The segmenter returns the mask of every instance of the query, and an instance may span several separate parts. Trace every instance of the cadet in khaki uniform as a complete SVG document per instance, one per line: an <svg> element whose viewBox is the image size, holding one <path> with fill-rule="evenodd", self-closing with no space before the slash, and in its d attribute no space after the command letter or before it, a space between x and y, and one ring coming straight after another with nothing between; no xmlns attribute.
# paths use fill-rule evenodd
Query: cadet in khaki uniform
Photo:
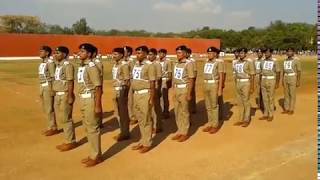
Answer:
<svg viewBox="0 0 320 180"><path fill-rule="evenodd" d="M152 125L151 114L154 103L155 85L156 76L155 72L154 67L146 58L148 53L148 48L145 46L139 46L136 50L137 61L133 69L132 74L132 82L131 84L133 92L134 113L136 117L137 117L141 135L141 138L138 144L132 147L133 150L138 150L142 153L146 153L151 149L152 141Z"/></svg>
<svg viewBox="0 0 320 180"><path fill-rule="evenodd" d="M74 67L67 59L69 52L68 48L64 47L65 46L61 46L56 49L55 53L56 63L55 75L53 83L53 89L55 93L54 104L55 110L57 114L60 114L60 121L62 125L66 142L55 147L61 151L67 151L73 149L77 146L74 127L72 118L72 114L73 104L75 99L74 92Z"/></svg>
<svg viewBox="0 0 320 180"><path fill-rule="evenodd" d="M94 166L102 161L101 156L101 137L99 125L99 120L102 109L101 105L102 83L100 73L97 67L93 61L93 55L95 50L93 45L86 43L79 45L80 50L79 54L81 62L80 66L77 72L77 78L79 98L80 109L82 114L83 119L82 121L87 134L88 143L90 147L90 155L81 161L86 167L90 167Z"/></svg>
<svg viewBox="0 0 320 180"><path fill-rule="evenodd" d="M250 94L252 94L254 90L254 77L255 73L254 70L254 66L252 62L247 60L246 57L247 50L246 48L242 48L238 51L240 52L239 56L239 60L234 64L235 70L236 84L236 88L237 96L239 107L239 114L240 116L239 121L234 124L235 126L239 126L246 127L250 124L250 112L251 108L250 101Z"/></svg>
<svg viewBox="0 0 320 180"><path fill-rule="evenodd" d="M203 86L204 90L204 94L206 109L207 110L208 122L206 126L203 130L203 132L208 132L212 134L216 133L219 129L220 124L219 121L219 113L218 96L222 95L222 90L224 71L223 63L218 61L217 60L218 55L220 51L220 50L214 47L209 47L207 50L208 55L208 59L205 64L203 74L204 72L204 84Z"/></svg>
<svg viewBox="0 0 320 180"><path fill-rule="evenodd" d="M93 56L93 61L98 69L99 71L100 78L102 83L101 90L102 88L102 94L103 92L103 77L104 69L102 61L102 57L101 54L98 54L98 48L94 46L93 45L94 49L94 52L92 58ZM103 128L103 110L101 110L101 113L99 119L99 127L102 128ZM102 108L102 103L101 106Z"/></svg>
<svg viewBox="0 0 320 180"><path fill-rule="evenodd" d="M60 133L57 129L57 127L54 109L54 94L52 88L52 82L54 78L55 68L55 64L53 60L49 59L50 56L52 51L50 47L46 46L42 46L40 49L40 57L42 61L39 66L38 70L40 85L40 97L42 102L42 106L47 118L47 129L43 134L46 136L50 136Z"/></svg>
<svg viewBox="0 0 320 180"><path fill-rule="evenodd" d="M187 59L188 63L192 63L194 68L194 76L195 74L194 80L194 84L191 94L192 95L191 100L189 103L189 109L190 113L195 114L197 110L196 109L196 91L195 87L197 76L197 68L195 59L191 57L192 53L192 50L189 48L187 48Z"/></svg>
<svg viewBox="0 0 320 180"><path fill-rule="evenodd" d="M233 58L232 63L233 76L234 80L234 86L236 87L236 79L237 81L235 74L235 64L239 59L239 49L235 49L233 52L234 56L234 60ZM236 97L233 101L233 103L236 107L237 103L237 99ZM237 93L235 90L235 96ZM236 88L234 89L236 90Z"/></svg>
<svg viewBox="0 0 320 180"><path fill-rule="evenodd" d="M161 64L162 70L162 78L161 95L160 104L161 102L161 107L163 111L163 118L167 119L170 117L169 106L169 89L171 88L172 84L172 61L166 58L167 50L165 49L160 49L159 52L159 63Z"/></svg>
<svg viewBox="0 0 320 180"><path fill-rule="evenodd" d="M128 111L130 120L130 124L133 125L137 123L139 123L138 122L134 114L133 101L133 95L132 86L130 86L128 94ZM132 54L133 49L129 46L124 46L124 52L125 52L124 56L124 60L128 63L129 63L129 69L131 73L133 69L135 63L134 59L130 57ZM131 76L131 80L132 82L132 78Z"/></svg>
<svg viewBox="0 0 320 180"><path fill-rule="evenodd" d="M128 96L129 86L130 76L129 63L123 59L124 57L124 49L122 48L117 48L113 49L113 58L114 64L112 69L113 85L113 99L115 114L117 118L119 124L120 130L120 134L113 138L117 141L121 141L126 140L130 138L129 126L128 103Z"/></svg>
<svg viewBox="0 0 320 180"><path fill-rule="evenodd" d="M288 58L284 61L283 66L283 76L284 96L284 110L281 114L290 114L290 115L294 114L295 103L296 101L296 87L300 86L301 66L300 60L296 58L294 58L294 52L295 52L294 48L288 48L287 51L287 56Z"/></svg>
<svg viewBox="0 0 320 180"><path fill-rule="evenodd" d="M255 80L255 88L256 92L255 97L255 101L257 105L258 109L261 109L263 113L263 103L262 99L261 84L260 80L261 68L261 63L263 60L263 50L261 49L257 49L256 51L257 57L254 61L255 67L255 73L256 71Z"/></svg>
<svg viewBox="0 0 320 180"><path fill-rule="evenodd" d="M161 93L162 77L162 69L161 65L157 60L156 62L157 54L157 50L153 48L152 48L149 50L148 59L152 64L154 67L156 78L155 85L154 104L152 112L153 128L153 134L162 132L162 110L160 102Z"/></svg>
<svg viewBox="0 0 320 180"><path fill-rule="evenodd" d="M195 73L194 68L194 64L187 61L186 57L187 51L187 47L183 45L176 48L177 58L178 59L174 66L173 77L174 94L175 102L174 107L175 113L175 117L178 129L177 133L172 137L172 140L176 140L179 142L184 142L189 138L188 133L190 125L190 121L189 104L192 98L192 91L194 84Z"/></svg>
<svg viewBox="0 0 320 180"><path fill-rule="evenodd" d="M265 120L272 121L273 119L273 115L275 107L274 97L275 91L279 86L280 76L280 69L279 62L274 60L272 57L272 52L274 51L270 48L265 49L265 58L261 63L261 88L264 106L264 113L263 117L260 118L260 120Z"/></svg>
<svg viewBox="0 0 320 180"><path fill-rule="evenodd" d="M216 57L216 61L222 64L222 69L223 73L222 80L222 92L225 87L226 73L226 69L225 65L224 60L219 58L220 51L221 50L217 49L219 51L215 52L217 53ZM219 120L223 120L224 116L224 107L223 109L224 104L223 93L221 92L222 93L218 95L218 99L219 111Z"/></svg>

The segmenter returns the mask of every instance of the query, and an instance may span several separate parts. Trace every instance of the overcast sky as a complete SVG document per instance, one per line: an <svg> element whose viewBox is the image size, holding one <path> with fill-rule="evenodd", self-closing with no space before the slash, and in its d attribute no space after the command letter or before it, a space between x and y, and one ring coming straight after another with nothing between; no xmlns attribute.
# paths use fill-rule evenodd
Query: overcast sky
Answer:
<svg viewBox="0 0 320 180"><path fill-rule="evenodd" d="M286 22L299 22L316 23L317 12L316 0L220 0L1 0L0 5L0 15L9 14L31 15L40 16L42 21L51 24L58 24L64 26L70 26L82 17L86 17L89 26L95 29L108 30L112 29L129 30L145 30L155 32L181 32L191 30L205 26L209 26L215 28L240 30L248 28L249 26L264 27L274 20L282 20Z"/></svg>

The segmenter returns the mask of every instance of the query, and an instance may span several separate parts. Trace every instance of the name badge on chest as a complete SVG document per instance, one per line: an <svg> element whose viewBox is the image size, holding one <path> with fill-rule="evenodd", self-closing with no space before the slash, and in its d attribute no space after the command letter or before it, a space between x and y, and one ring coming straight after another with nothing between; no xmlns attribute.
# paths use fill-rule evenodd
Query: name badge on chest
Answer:
<svg viewBox="0 0 320 180"><path fill-rule="evenodd" d="M39 70L38 68L39 74L44 75L45 73L46 63L41 63L39 66Z"/></svg>
<svg viewBox="0 0 320 180"><path fill-rule="evenodd" d="M112 74L113 80L115 80L119 77L117 77L118 71L118 67L113 67L112 70Z"/></svg>
<svg viewBox="0 0 320 180"><path fill-rule="evenodd" d="M142 79L141 78L142 67L134 67L132 73L133 79L138 80Z"/></svg>
<svg viewBox="0 0 320 180"><path fill-rule="evenodd" d="M207 74L212 74L213 72L213 70L215 63L206 63L204 67L204 73Z"/></svg>
<svg viewBox="0 0 320 180"><path fill-rule="evenodd" d="M287 70L291 70L292 68L292 61L284 61L284 69Z"/></svg>
<svg viewBox="0 0 320 180"><path fill-rule="evenodd" d="M85 67L79 67L78 70L77 77L78 83L83 83L84 81L84 77Z"/></svg>
<svg viewBox="0 0 320 180"><path fill-rule="evenodd" d="M238 73L244 73L244 63L236 63L235 66L235 71Z"/></svg>
<svg viewBox="0 0 320 180"><path fill-rule="evenodd" d="M263 70L272 70L273 68L274 62L272 61L265 61L263 65Z"/></svg>
<svg viewBox="0 0 320 180"><path fill-rule="evenodd" d="M181 80L183 76L184 69L182 68L175 67L174 72L174 78L176 79L180 79Z"/></svg>
<svg viewBox="0 0 320 180"><path fill-rule="evenodd" d="M55 80L61 80L60 77L62 67L56 67L55 72Z"/></svg>
<svg viewBox="0 0 320 180"><path fill-rule="evenodd" d="M259 70L261 69L261 62L255 62L256 69Z"/></svg>

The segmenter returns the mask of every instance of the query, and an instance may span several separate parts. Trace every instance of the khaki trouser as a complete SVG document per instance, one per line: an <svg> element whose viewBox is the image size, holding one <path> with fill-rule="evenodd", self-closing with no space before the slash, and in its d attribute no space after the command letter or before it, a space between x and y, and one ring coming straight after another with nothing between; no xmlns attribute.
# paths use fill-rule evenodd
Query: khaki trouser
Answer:
<svg viewBox="0 0 320 180"><path fill-rule="evenodd" d="M47 118L47 128L49 129L53 129L53 130L57 129L56 119L55 115L54 106L54 96L52 96L52 91L51 91L49 86L45 86L45 87L40 86L40 96L42 104L42 107L45 114Z"/></svg>
<svg viewBox="0 0 320 180"><path fill-rule="evenodd" d="M207 126L211 126L217 128L219 125L219 114L218 95L218 82L214 83L204 83L204 95L206 108L207 112L208 120Z"/></svg>
<svg viewBox="0 0 320 180"><path fill-rule="evenodd" d="M263 103L262 98L261 85L260 76L258 73L255 77L255 101L257 105L257 107L259 107L262 111L263 109Z"/></svg>
<svg viewBox="0 0 320 180"><path fill-rule="evenodd" d="M179 88L175 87L174 89L175 93L175 105L174 103L175 110L175 114L176 122L178 129L177 135L178 134L187 135L190 125L190 115L188 107L189 107L188 105L189 103L186 98L187 98L187 88L189 87L183 88Z"/></svg>
<svg viewBox="0 0 320 180"><path fill-rule="evenodd" d="M66 143L76 142L75 133L72 117L73 104L68 104L67 100L68 94L66 91L64 95L57 95L56 93L54 100L54 106L56 113L60 115L59 121L60 121L63 128L65 139L68 142Z"/></svg>
<svg viewBox="0 0 320 180"><path fill-rule="evenodd" d="M101 155L101 137L99 125L99 115L95 113L95 101L94 94L92 94L91 97L87 98L83 98L80 96L79 100L81 113L83 118L83 123L85 130L87 134L87 137L90 148L90 157L91 159L95 159L96 157Z"/></svg>
<svg viewBox="0 0 320 180"><path fill-rule="evenodd" d="M191 113L195 113L196 111L196 78L194 78L194 85L191 91L191 99L189 103L189 112Z"/></svg>
<svg viewBox="0 0 320 180"><path fill-rule="evenodd" d="M120 129L120 136L124 137L125 136L129 136L129 124L128 105L128 89L122 89L120 90L115 90L113 91L114 95L112 101L113 99L114 109L115 115L118 121Z"/></svg>
<svg viewBox="0 0 320 180"><path fill-rule="evenodd" d="M250 88L250 82L241 82L237 81L236 84L237 99L238 99L240 121L245 122L249 122L250 120L250 112L251 108L250 101L250 96L249 92Z"/></svg>
<svg viewBox="0 0 320 180"><path fill-rule="evenodd" d="M296 89L297 77L295 76L284 76L283 80L284 90L284 109L290 111L294 111L295 107L296 97Z"/></svg>
<svg viewBox="0 0 320 180"><path fill-rule="evenodd" d="M276 80L272 79L262 79L261 82L261 88L263 100L264 106L264 116L272 117L274 112L275 102L274 102L275 84Z"/></svg>
<svg viewBox="0 0 320 180"><path fill-rule="evenodd" d="M162 129L162 110L160 102L161 94L161 88L159 89L155 89L154 101L154 105L152 109L152 113L153 127L155 130L160 129Z"/></svg>
<svg viewBox="0 0 320 180"><path fill-rule="evenodd" d="M167 81L164 81L163 79L162 84L161 93L160 104L163 111L163 114L169 114L169 90L170 86Z"/></svg>
<svg viewBox="0 0 320 180"><path fill-rule="evenodd" d="M130 86L128 94L128 112L130 121L132 121L136 120L135 114L134 112L133 93L132 86Z"/></svg>
<svg viewBox="0 0 320 180"><path fill-rule="evenodd" d="M134 112L138 120L139 128L140 128L141 138L139 142L139 144L143 145L144 146L148 146L148 147L152 145L152 126L151 113L152 107L150 107L149 103L150 93L139 94L135 93L133 95Z"/></svg>

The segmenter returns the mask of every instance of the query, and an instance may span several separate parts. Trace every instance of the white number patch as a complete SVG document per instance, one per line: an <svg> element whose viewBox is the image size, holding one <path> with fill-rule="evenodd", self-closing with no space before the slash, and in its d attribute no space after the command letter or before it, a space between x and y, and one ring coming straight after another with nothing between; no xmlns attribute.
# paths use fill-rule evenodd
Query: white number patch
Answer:
<svg viewBox="0 0 320 180"><path fill-rule="evenodd" d="M292 68L292 61L284 61L284 69L287 70L291 70Z"/></svg>
<svg viewBox="0 0 320 180"><path fill-rule="evenodd" d="M256 70L260 70L261 68L261 62L255 62Z"/></svg>
<svg viewBox="0 0 320 180"><path fill-rule="evenodd" d="M39 74L40 74L44 75L45 73L46 63L41 63L39 66Z"/></svg>
<svg viewBox="0 0 320 180"><path fill-rule="evenodd" d="M263 65L263 69L266 70L272 70L273 68L274 62L272 61L265 61Z"/></svg>
<svg viewBox="0 0 320 180"><path fill-rule="evenodd" d="M113 67L112 70L112 74L113 80L117 79L118 69L118 67Z"/></svg>
<svg viewBox="0 0 320 180"><path fill-rule="evenodd" d="M133 79L140 80L141 79L141 75L142 67L134 67L133 71L132 72Z"/></svg>
<svg viewBox="0 0 320 180"><path fill-rule="evenodd" d="M238 73L244 73L244 63L239 63L235 64L235 71Z"/></svg>
<svg viewBox="0 0 320 180"><path fill-rule="evenodd" d="M182 68L175 67L174 72L174 78L176 79L180 79L181 81L182 78L184 69Z"/></svg>
<svg viewBox="0 0 320 180"><path fill-rule="evenodd" d="M204 67L204 73L207 74L212 74L215 63L214 64L210 63L206 63Z"/></svg>
<svg viewBox="0 0 320 180"><path fill-rule="evenodd" d="M84 77L85 67L79 67L78 69L77 78L79 83L83 83L84 81Z"/></svg>
<svg viewBox="0 0 320 180"><path fill-rule="evenodd" d="M57 67L55 70L55 80L61 80L60 77L60 75L62 67Z"/></svg>

